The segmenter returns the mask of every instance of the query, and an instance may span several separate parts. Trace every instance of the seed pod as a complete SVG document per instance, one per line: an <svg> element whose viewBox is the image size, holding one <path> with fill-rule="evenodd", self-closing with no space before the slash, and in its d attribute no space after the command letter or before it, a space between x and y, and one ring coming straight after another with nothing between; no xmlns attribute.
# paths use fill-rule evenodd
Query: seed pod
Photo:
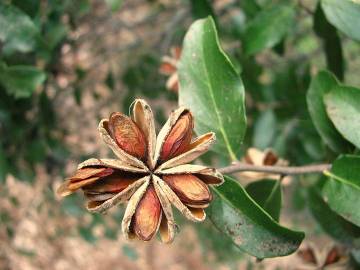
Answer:
<svg viewBox="0 0 360 270"><path fill-rule="evenodd" d="M186 113L179 117L179 118L167 136L163 144L160 156L160 159L163 161L170 159L186 151L191 141L192 135L193 124L193 120L192 116L190 112L186 112Z"/></svg>
<svg viewBox="0 0 360 270"><path fill-rule="evenodd" d="M141 160L144 160L146 156L146 140L144 135L137 125L128 117L118 112L115 112L110 115L109 124L109 131L111 136L115 141L120 148L124 151L130 155L135 157Z"/></svg>
<svg viewBox="0 0 360 270"><path fill-rule="evenodd" d="M153 186L149 186L143 197L137 206L133 219L133 230L140 239L144 241L149 241L157 231L159 225L160 219L162 213L161 209L161 205Z"/></svg>
<svg viewBox="0 0 360 270"><path fill-rule="evenodd" d="M192 207L206 205L212 200L212 195L206 184L199 179L195 176L190 174L175 174L171 175L164 175L163 178L165 182L169 185L183 203L194 206Z"/></svg>

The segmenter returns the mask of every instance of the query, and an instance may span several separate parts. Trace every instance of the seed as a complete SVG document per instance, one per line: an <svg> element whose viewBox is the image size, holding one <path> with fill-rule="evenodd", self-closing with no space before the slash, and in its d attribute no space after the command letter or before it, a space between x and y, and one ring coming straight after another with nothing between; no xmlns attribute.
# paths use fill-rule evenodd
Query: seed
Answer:
<svg viewBox="0 0 360 270"><path fill-rule="evenodd" d="M161 213L161 207L160 202L154 189L153 186L150 186L145 193L138 205L133 218L133 229L135 233L141 240L145 241L149 241L157 231L158 225L160 221Z"/></svg>
<svg viewBox="0 0 360 270"><path fill-rule="evenodd" d="M144 160L146 155L146 141L145 137L143 133L137 125L128 117L118 112L115 112L110 115L109 124L110 134L115 141L122 150L131 155L139 159Z"/></svg>
<svg viewBox="0 0 360 270"><path fill-rule="evenodd" d="M172 128L170 132L167 136L163 144L161 153L160 158L163 161L170 159L181 154L186 151L191 141L192 136L193 122L192 116L190 112L187 112L180 117Z"/></svg>
<svg viewBox="0 0 360 270"><path fill-rule="evenodd" d="M205 183L195 176L190 174L176 174L172 175L164 175L163 178L164 180L178 196L180 200L186 204L202 206L200 205L208 204L212 200L212 196L210 191Z"/></svg>

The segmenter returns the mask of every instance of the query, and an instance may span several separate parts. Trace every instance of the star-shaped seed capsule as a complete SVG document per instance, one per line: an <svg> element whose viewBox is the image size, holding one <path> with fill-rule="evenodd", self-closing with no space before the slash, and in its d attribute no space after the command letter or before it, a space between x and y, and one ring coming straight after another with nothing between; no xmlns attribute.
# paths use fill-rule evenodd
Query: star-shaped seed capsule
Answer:
<svg viewBox="0 0 360 270"><path fill-rule="evenodd" d="M185 108L180 108L172 112L168 120L156 138L154 119L152 111L148 104L143 100L137 99L134 104L131 118L119 112L112 113L108 119L103 119L99 125L99 131L103 140L113 151L118 159L100 159L92 158L81 163L74 175L66 180L57 190L59 195L66 196L81 188L87 200L87 210L94 212L105 212L110 208L120 203L128 203L122 222L122 231L127 238L138 238L144 241L149 241L159 231L162 241L168 243L173 240L175 232L175 223L172 210L172 204L188 219L196 222L203 221L206 216L204 210L212 200L212 195L207 185L220 185L223 181L223 176L215 169L200 165L187 164L208 150L211 145L215 140L215 134L211 132L192 140L194 121L191 112Z"/></svg>

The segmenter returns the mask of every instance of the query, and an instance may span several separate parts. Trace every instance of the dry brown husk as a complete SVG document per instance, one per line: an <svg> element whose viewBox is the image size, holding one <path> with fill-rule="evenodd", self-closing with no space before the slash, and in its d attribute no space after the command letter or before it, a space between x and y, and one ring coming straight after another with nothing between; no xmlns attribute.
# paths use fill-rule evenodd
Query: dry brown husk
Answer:
<svg viewBox="0 0 360 270"><path fill-rule="evenodd" d="M132 115L132 119L142 131L147 141L147 157L145 162L130 155L121 149L111 137L108 131L108 119L101 120L99 127L100 136L109 147L111 148L118 159L89 159L79 164L78 169L94 166L103 166L127 172L131 172L139 175L139 179L117 194L106 193L104 194L90 193L84 194L89 200L87 207L88 211L104 213L112 207L118 204L127 202L125 213L122 222L122 231L127 239L133 239L135 235L131 227L133 217L139 203L146 191L149 185L153 185L160 202L162 210L161 220L158 225L157 230L163 243L171 243L174 238L176 230L176 226L173 214L172 205L176 207L186 218L192 221L199 222L203 221L206 216L204 209L208 204L192 206L184 204L170 187L161 178L162 175L180 174L194 174L206 184L219 185L223 183L223 177L217 170L200 165L195 165L187 164L208 150L215 140L215 134L211 132L203 135L194 140L189 146L185 152L162 163L155 169L159 160L163 144L167 136L181 115L190 111L182 107L172 112L164 126L156 138L154 117L151 108L144 100L136 99L133 104ZM66 187L66 181L60 188L60 195L64 196L72 193Z"/></svg>

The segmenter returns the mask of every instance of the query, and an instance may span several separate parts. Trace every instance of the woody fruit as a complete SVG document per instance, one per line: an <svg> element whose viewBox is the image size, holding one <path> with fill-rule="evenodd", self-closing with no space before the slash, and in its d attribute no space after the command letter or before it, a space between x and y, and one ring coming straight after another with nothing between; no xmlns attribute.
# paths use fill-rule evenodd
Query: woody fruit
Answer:
<svg viewBox="0 0 360 270"><path fill-rule="evenodd" d="M58 188L57 193L61 196L66 196L78 190L82 190L87 200L87 209L92 212L105 212L112 207L121 203L127 204L122 223L122 230L126 238L131 239L135 238L145 241L151 240L158 231L163 242L170 243L174 238L176 226L172 210L172 204L188 219L197 222L203 221L206 216L204 210L211 202L212 196L208 185L220 185L223 181L223 176L215 169L200 165L193 165L189 163L208 150L211 145L215 140L215 134L210 132L192 140L194 120L190 111L185 108L180 108L172 112L167 121L156 137L154 118L150 107L144 100L136 99L134 105L131 118L119 112L112 113L108 119L103 119L99 125L100 136L113 151L117 159L88 159L79 165L77 171Z"/></svg>

